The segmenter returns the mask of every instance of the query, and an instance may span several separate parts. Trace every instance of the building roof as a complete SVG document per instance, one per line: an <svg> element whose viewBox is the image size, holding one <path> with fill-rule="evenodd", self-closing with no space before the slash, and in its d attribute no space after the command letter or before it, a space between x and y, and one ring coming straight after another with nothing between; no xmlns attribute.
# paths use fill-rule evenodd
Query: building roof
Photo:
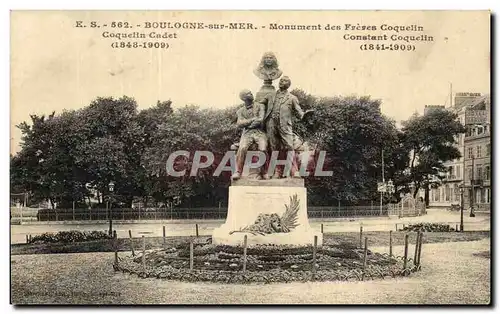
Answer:
<svg viewBox="0 0 500 314"><path fill-rule="evenodd" d="M490 98L490 94L484 94L486 95L479 96L469 99L465 100L462 102L448 109L452 110L453 112L457 112L457 113L466 109L475 107L483 103L483 102L487 102L487 108L489 111Z"/></svg>
<svg viewBox="0 0 500 314"><path fill-rule="evenodd" d="M485 94L485 95L479 97L470 102L469 106L468 106L469 108L473 108L483 103L483 102L487 104L488 105L485 107L489 107L490 101L490 96L489 94Z"/></svg>

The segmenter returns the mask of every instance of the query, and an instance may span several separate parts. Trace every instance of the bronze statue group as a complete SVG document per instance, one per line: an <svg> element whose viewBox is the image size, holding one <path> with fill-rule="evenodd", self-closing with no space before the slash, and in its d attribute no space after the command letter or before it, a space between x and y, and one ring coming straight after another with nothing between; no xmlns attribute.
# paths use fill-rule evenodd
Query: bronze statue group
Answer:
<svg viewBox="0 0 500 314"><path fill-rule="evenodd" d="M264 54L258 67L254 70L254 74L265 81L255 98L250 90L245 89L240 92L239 96L243 103L242 107L237 112L237 126L243 129L239 143L232 148L237 148L236 159L236 170L232 177L233 181L240 179L244 173L245 163L249 162L247 155L249 149L257 150L266 156L266 161L260 168L258 172L258 179L275 179L301 176L298 168L299 158L298 154L306 149L303 140L293 132L293 115L302 120L313 110L304 111L299 105L298 98L289 92L291 81L287 75L280 78L278 91L272 85L272 81L280 77L282 73L278 66L277 58L271 51ZM271 156L281 159L285 158L285 163L282 168L274 165L270 168Z"/></svg>

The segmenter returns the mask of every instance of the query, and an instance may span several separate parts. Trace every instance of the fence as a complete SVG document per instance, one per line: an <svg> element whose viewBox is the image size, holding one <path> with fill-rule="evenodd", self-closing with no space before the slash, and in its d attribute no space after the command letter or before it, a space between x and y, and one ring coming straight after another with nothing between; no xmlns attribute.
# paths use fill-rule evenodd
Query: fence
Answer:
<svg viewBox="0 0 500 314"><path fill-rule="evenodd" d="M37 212L37 221L44 221L99 220L129 220L170 220L193 219L224 219L226 216L226 209L210 208L191 208L187 209L149 208L143 209L133 208L115 208L110 210L105 208L99 208L95 209L55 209L42 209Z"/></svg>
<svg viewBox="0 0 500 314"><path fill-rule="evenodd" d="M320 207L308 206L308 218L340 218L363 217L375 217L388 216L390 213L391 207L387 205L383 205L381 209L380 206L347 206L325 207Z"/></svg>
<svg viewBox="0 0 500 314"><path fill-rule="evenodd" d="M420 216L427 213L426 212L425 204L421 201L414 199L411 195L404 196L399 203L395 204L388 204L388 215L390 216L407 217L411 217Z"/></svg>
<svg viewBox="0 0 500 314"><path fill-rule="evenodd" d="M105 208L90 209L75 208L42 209L22 208L11 208L11 217L12 221L55 221L86 221L109 220L110 216L114 220L187 220L191 219L206 220L226 219L227 208L223 207L219 208L215 207L205 207L203 208L117 208L109 210ZM352 206L316 207L312 206L308 207L308 217L318 219L339 218L362 217L375 217L386 216L394 214L394 206L390 205L385 205L381 208L378 206Z"/></svg>
<svg viewBox="0 0 500 314"><path fill-rule="evenodd" d="M37 221L37 215L39 210L38 208L20 207L11 207L10 210L10 214L11 220L12 222L27 221Z"/></svg>

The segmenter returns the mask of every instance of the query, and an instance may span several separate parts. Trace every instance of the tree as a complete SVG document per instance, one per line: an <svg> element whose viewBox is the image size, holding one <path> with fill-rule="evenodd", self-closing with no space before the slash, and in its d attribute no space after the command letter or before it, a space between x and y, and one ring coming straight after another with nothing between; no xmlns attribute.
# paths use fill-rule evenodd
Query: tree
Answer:
<svg viewBox="0 0 500 314"><path fill-rule="evenodd" d="M299 98L299 102L304 109L314 109L315 113L308 122L294 125L297 132L310 142L315 144L318 150L324 150L327 154L326 169L333 171L333 175L329 177L307 177L309 198L311 202L320 205L332 205L336 202L353 203L374 199L377 195L376 187L377 181L381 180L381 168L382 149L385 153L384 157L385 163L390 165L390 156L395 148L394 144L397 140L397 130L394 122L382 115L380 109L380 101L371 99L367 97L329 97L319 98L311 96L299 89L292 92Z"/></svg>
<svg viewBox="0 0 500 314"><path fill-rule="evenodd" d="M456 139L458 135L465 132L465 128L458 120L457 114L443 109L439 109L422 116L414 115L408 120L404 122L402 130L404 134L400 139L405 151L409 153L408 165L409 171L408 178L415 186L412 196L416 197L420 188L425 189L425 199L427 206L429 202L429 197L428 197L430 186L434 178L439 183L447 169L444 166L444 162L461 158L461 153L456 146Z"/></svg>
<svg viewBox="0 0 500 314"><path fill-rule="evenodd" d="M99 97L82 109L44 116L31 115L31 122L18 125L23 134L20 152L11 158L11 185L17 191L30 193L30 200L45 200L67 206L73 201L85 206L85 200L95 196L102 207L109 193L108 186L110 181L115 182L115 193L126 206L130 206L135 196L150 201L149 195L157 205L181 197L183 206L214 206L227 201L231 173L223 172L221 177L214 177L213 173L224 155L241 136L241 132L235 124L237 106L224 109L202 109L196 106L185 106L174 110L170 101L159 102L154 106L139 112L134 99L125 96L120 98ZM460 157L460 153L454 145L455 136L465 131L453 114L444 110L438 110L424 116L412 116L399 131L394 122L380 112L381 101L365 97L317 97L297 89L291 92L296 95L303 109L314 109L315 113L304 121L294 121L294 131L311 144L317 152L321 150L326 152L324 170L331 170L334 175L326 177L307 177L308 201L315 205L362 204L378 198L377 184L382 178L382 159L384 164L384 178L393 180L396 188L396 196L410 191L410 183L415 183L415 196L420 188L428 189L434 178L440 178L446 161ZM170 154L179 150L187 150L191 156L184 161L188 171L181 177L167 176L166 163ZM195 151L208 151L214 154L215 162L211 166L199 170L196 176L189 176ZM89 183L93 189L86 188Z"/></svg>
<svg viewBox="0 0 500 314"><path fill-rule="evenodd" d="M142 130L144 146L148 147L152 145L152 140L159 128L168 118L173 112L172 106L172 102L169 100L164 102L158 101L156 105L150 108L140 111L137 117L137 120Z"/></svg>
<svg viewBox="0 0 500 314"><path fill-rule="evenodd" d="M133 99L125 96L119 99L109 98L98 98L79 112L79 121L75 125L82 139L76 145L74 154L76 166L86 169L85 178L85 184L88 183L99 192L100 196L105 196L109 195L108 186L109 182L115 182L115 193L128 208L132 202L134 196L138 196L144 193L142 180L143 176L143 170L140 165L141 157L145 149L144 144L143 130L139 124L137 108L137 102ZM105 199L98 198L102 203Z"/></svg>
<svg viewBox="0 0 500 314"><path fill-rule="evenodd" d="M13 159L11 165L11 180L16 184L33 193L32 198L35 200L49 200L53 206L56 201L60 201L62 192L69 186L73 185L71 179L66 177L71 166L70 161L71 157L68 153L69 147L67 145L71 139L67 134L59 132L64 128L59 127L72 119L72 113L67 112L60 117L57 117L54 112L47 117L43 116L31 115L31 125L25 122L21 123L18 127L21 131L23 135L21 144L22 150Z"/></svg>
<svg viewBox="0 0 500 314"><path fill-rule="evenodd" d="M140 166L140 158L144 149L142 131L137 120L137 103L132 99L125 96L119 99L107 98L98 98L87 107L76 111L66 111L58 115L52 114L47 117L31 115L31 124L24 122L18 126L23 134L20 152L11 161L11 179L13 183L32 193L36 200L49 200L53 206L56 201L63 207L69 207L73 201L84 203L86 197L91 196L91 192L85 185L90 184L99 191L98 200L103 200L100 196L108 194L108 182L115 181L117 194L126 196L126 202L130 204L133 196L143 194L142 185L142 174Z"/></svg>
<svg viewBox="0 0 500 314"><path fill-rule="evenodd" d="M151 144L146 150L142 158L142 163L147 172L150 179L148 185L148 193L158 199L164 201L170 200L174 197L181 197L184 206L208 205L213 206L219 202L227 200L227 189L230 174L226 173L219 177L213 177L213 172L217 166L217 161L210 167L199 170L196 177L189 176L195 151L209 151L213 153L216 161L220 160L229 149L230 145L239 138L238 130L234 127L235 107L222 110L204 109L194 106L185 106L176 110L165 119L151 138ZM190 157L186 160L187 170L183 177L174 177L166 175L166 164L168 158L174 151L183 150L190 152Z"/></svg>
<svg viewBox="0 0 500 314"><path fill-rule="evenodd" d="M386 150L384 150L384 155L385 167L387 178L393 180L394 188L394 193L392 196L392 200L399 202L401 197L400 196L410 192L409 183L410 185L411 180L407 173L410 156L403 140L405 135L401 130L395 130L395 139L386 143Z"/></svg>

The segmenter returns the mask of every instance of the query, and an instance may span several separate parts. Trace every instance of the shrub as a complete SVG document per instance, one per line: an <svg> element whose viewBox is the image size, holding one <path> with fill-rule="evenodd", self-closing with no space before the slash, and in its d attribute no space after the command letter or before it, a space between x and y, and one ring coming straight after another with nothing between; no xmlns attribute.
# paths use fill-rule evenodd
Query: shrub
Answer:
<svg viewBox="0 0 500 314"><path fill-rule="evenodd" d="M274 255L266 255L264 256L260 256L256 258L261 261L271 262L275 262L284 261L286 257ZM312 259L312 256L311 257Z"/></svg>
<svg viewBox="0 0 500 314"><path fill-rule="evenodd" d="M31 243L66 243L83 242L92 241L111 238L108 234L102 231L83 231L73 230L71 231L62 231L55 233L46 233L39 235L34 236L31 241Z"/></svg>
<svg viewBox="0 0 500 314"><path fill-rule="evenodd" d="M404 227L403 231L413 231L432 232L450 232L455 231L455 229L446 224L436 223L420 223L416 224L412 224L408 226Z"/></svg>

